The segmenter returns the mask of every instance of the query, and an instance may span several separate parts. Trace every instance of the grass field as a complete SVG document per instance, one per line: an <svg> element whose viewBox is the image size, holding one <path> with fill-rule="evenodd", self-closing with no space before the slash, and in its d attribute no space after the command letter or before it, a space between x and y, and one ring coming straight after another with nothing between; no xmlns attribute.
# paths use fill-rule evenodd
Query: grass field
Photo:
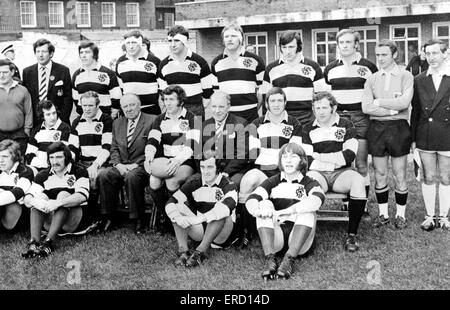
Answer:
<svg viewBox="0 0 450 310"><path fill-rule="evenodd" d="M409 289L442 290L450 288L450 232L439 230L424 232L419 227L425 213L419 184L413 178L411 164L409 170L409 195L406 213L410 226L401 232L391 228L373 229L370 221L363 221L360 226L360 250L352 254L343 251L342 243L346 230L346 224L320 222L317 229L315 250L308 257L297 260L294 277L287 281L271 281L264 283L260 277L263 255L258 241L254 240L250 247L244 250L233 248L229 250L210 250L204 265L192 270L174 267L172 263L175 257L176 242L174 237L151 232L141 237L135 236L129 226L106 234L65 238L57 241L57 248L51 256L45 259L24 260L20 256L29 237L28 232L0 235L0 289L100 289L104 290L129 289L167 289L184 290L197 289L244 290L352 289L361 290L386 289L390 290ZM378 215L374 195L371 190L369 209L372 221ZM80 278L74 278L73 264L79 266ZM390 196L390 216L394 215L393 192Z"/></svg>

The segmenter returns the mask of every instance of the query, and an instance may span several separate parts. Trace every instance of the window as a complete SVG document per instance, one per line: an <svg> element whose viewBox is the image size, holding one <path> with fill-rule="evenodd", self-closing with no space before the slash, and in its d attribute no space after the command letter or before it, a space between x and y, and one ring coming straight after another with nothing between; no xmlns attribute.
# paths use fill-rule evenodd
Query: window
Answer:
<svg viewBox="0 0 450 310"><path fill-rule="evenodd" d="M20 5L21 25L23 27L36 27L37 22L36 21L36 5L35 1L20 1Z"/></svg>
<svg viewBox="0 0 450 310"><path fill-rule="evenodd" d="M322 67L324 67L336 59L337 44L336 39L338 28L332 28L328 29L315 29L312 31L313 43L313 49L312 47L313 55L313 59Z"/></svg>
<svg viewBox="0 0 450 310"><path fill-rule="evenodd" d="M64 27L64 9L63 2L61 1L49 1L48 5L49 13L48 18L49 16L49 27Z"/></svg>
<svg viewBox="0 0 450 310"><path fill-rule="evenodd" d="M77 2L76 5L77 27L89 27L91 26L90 13L90 3L88 2Z"/></svg>
<svg viewBox="0 0 450 310"><path fill-rule="evenodd" d="M366 27L352 27L350 28L360 33L360 52L363 57L375 63L376 63L375 48L378 41L378 26L368 26Z"/></svg>
<svg viewBox="0 0 450 310"><path fill-rule="evenodd" d="M275 59L279 59L281 56L281 54L279 44L279 40L281 36L282 33L286 31L295 31L299 33L302 39L302 44L303 42L302 30L290 29L291 30L287 30L277 31L276 34L276 39L275 43L274 50Z"/></svg>
<svg viewBox="0 0 450 310"><path fill-rule="evenodd" d="M439 40L443 41L447 43L447 46L449 46L450 40L450 22L435 22L437 23L433 23L433 37Z"/></svg>
<svg viewBox="0 0 450 310"><path fill-rule="evenodd" d="M255 47L255 53L262 58L262 59L267 65L267 59L268 61L267 54L267 33L265 32L260 32L256 33L246 33L245 36L245 46L250 45L256 46Z"/></svg>
<svg viewBox="0 0 450 310"><path fill-rule="evenodd" d="M103 2L101 8L102 6L102 26L105 27L113 27L116 25L115 10L115 3L111 2Z"/></svg>
<svg viewBox="0 0 450 310"><path fill-rule="evenodd" d="M164 25L165 29L169 29L174 26L174 13L164 13Z"/></svg>
<svg viewBox="0 0 450 310"><path fill-rule="evenodd" d="M126 3L126 23L128 27L138 27L140 26L139 7L139 3Z"/></svg>
<svg viewBox="0 0 450 310"><path fill-rule="evenodd" d="M397 43L398 49L398 65L407 65L412 57L417 56L418 54L420 42L420 24L409 24L405 25L391 25L390 30L390 38Z"/></svg>

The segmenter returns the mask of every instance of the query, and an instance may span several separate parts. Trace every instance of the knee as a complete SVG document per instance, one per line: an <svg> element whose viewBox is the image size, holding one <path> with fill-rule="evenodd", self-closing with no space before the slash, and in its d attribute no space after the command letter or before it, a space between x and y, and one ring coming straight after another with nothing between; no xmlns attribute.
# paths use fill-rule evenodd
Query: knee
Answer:
<svg viewBox="0 0 450 310"><path fill-rule="evenodd" d="M151 190L157 190L161 188L162 184L162 180L152 175L149 179L149 185Z"/></svg>
<svg viewBox="0 0 450 310"><path fill-rule="evenodd" d="M166 186L169 191L173 192L178 190L180 186L180 181L178 180L173 179L170 179L166 180Z"/></svg>
<svg viewBox="0 0 450 310"><path fill-rule="evenodd" d="M435 182L435 175L434 171L424 171L424 180L425 184L434 184Z"/></svg>
<svg viewBox="0 0 450 310"><path fill-rule="evenodd" d="M439 177L440 181L440 184L445 185L443 186L447 186L450 185L450 175L447 173L443 174L442 172Z"/></svg>
<svg viewBox="0 0 450 310"><path fill-rule="evenodd" d="M359 173L364 177L367 175L368 171L367 166L367 162L361 163L361 162L356 165L356 166Z"/></svg>
<svg viewBox="0 0 450 310"><path fill-rule="evenodd" d="M65 191L61 191L60 194L59 192L56 199L64 199L70 196L71 196L71 194Z"/></svg>
<svg viewBox="0 0 450 310"><path fill-rule="evenodd" d="M351 195L359 197L366 197L365 190L365 186L364 179L363 177L359 175L358 177L354 177L352 180L350 189Z"/></svg>

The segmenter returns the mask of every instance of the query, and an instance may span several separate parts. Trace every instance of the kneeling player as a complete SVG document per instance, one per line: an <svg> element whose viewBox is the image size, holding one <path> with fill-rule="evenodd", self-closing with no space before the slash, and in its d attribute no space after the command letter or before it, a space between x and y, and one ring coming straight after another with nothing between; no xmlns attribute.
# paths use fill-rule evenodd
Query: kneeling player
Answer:
<svg viewBox="0 0 450 310"><path fill-rule="evenodd" d="M313 111L316 119L304 127L302 139L303 145L308 156L309 166L309 170L308 175L318 181L325 192L331 190L338 193L350 193L348 235L344 244L344 248L351 252L358 250L358 245L356 241L357 230L367 201L364 181L364 177L350 167L355 158L358 147L358 142L356 138L356 130L352 122L348 119L342 118L336 113L337 103L333 95L327 92L320 92L313 96Z"/></svg>
<svg viewBox="0 0 450 310"><path fill-rule="evenodd" d="M80 223L82 219L83 215L82 205L86 203L89 196L89 177L86 169L80 167L73 164L70 149L62 142L55 142L48 147L47 151L50 167L38 173L24 199L25 205L31 209L30 224L31 236L31 240L27 247L26 252L21 255L25 258L29 258L37 256L42 257L48 256L53 251L53 243L58 233L67 233L80 234L87 231L81 231ZM45 239L41 244L41 231L43 227L49 231Z"/></svg>
<svg viewBox="0 0 450 310"><path fill-rule="evenodd" d="M237 200L237 194L236 185L230 181L226 176L218 171L215 156L215 152L208 152L204 158L200 161L200 167L201 175L190 178L168 201L165 210L173 225L178 244L179 256L174 264L190 267L198 266L205 258L205 253L209 247L226 248L230 246L237 240L234 222L231 215L236 206ZM188 246L188 236L200 243L193 253L190 252Z"/></svg>
<svg viewBox="0 0 450 310"><path fill-rule="evenodd" d="M279 153L279 165L281 172L265 180L249 197L246 203L246 207L250 214L256 218L256 223L261 242L266 259L266 267L262 274L263 279L271 279L275 277L287 279L292 275L294 259L299 255L304 255L310 248L314 240L316 221L316 211L320 208L325 198L323 191L318 182L306 176L308 164L305 152L300 146L294 143L290 143L283 146ZM280 265L277 259L277 255L286 252Z"/></svg>
<svg viewBox="0 0 450 310"><path fill-rule="evenodd" d="M20 146L17 142L7 139L0 142L0 214L2 226L8 230L12 230L18 222L22 213L22 198L28 190L31 184L33 177L33 173L31 169L20 163Z"/></svg>

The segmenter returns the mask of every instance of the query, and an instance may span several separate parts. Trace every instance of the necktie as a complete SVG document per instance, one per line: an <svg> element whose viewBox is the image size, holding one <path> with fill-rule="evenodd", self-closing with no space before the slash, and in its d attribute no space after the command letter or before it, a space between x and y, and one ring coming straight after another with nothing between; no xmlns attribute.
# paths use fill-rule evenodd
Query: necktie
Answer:
<svg viewBox="0 0 450 310"><path fill-rule="evenodd" d="M135 120L130 120L130 122L127 135L127 143L128 149L131 145L132 138L135 130Z"/></svg>
<svg viewBox="0 0 450 310"><path fill-rule="evenodd" d="M216 120L216 134L222 131L221 124L222 126L222 122L217 122Z"/></svg>
<svg viewBox="0 0 450 310"><path fill-rule="evenodd" d="M41 101L46 99L47 97L47 84L46 67L41 67L41 79L39 89L39 100Z"/></svg>

